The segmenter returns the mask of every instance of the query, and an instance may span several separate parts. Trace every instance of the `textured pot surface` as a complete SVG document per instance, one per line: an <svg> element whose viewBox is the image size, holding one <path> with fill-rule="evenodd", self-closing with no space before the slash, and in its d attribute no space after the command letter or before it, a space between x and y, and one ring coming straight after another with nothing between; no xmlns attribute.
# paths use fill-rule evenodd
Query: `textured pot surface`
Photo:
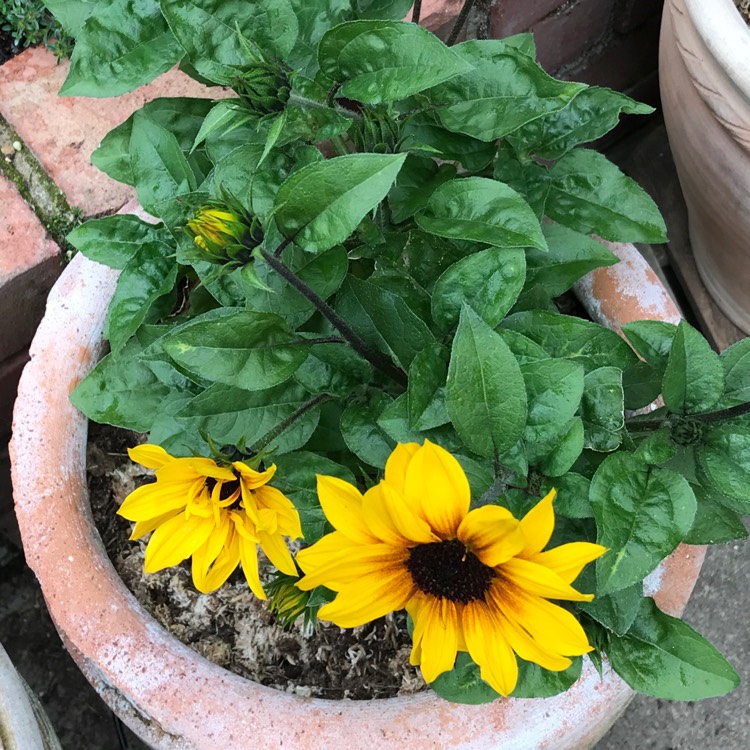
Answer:
<svg viewBox="0 0 750 750"><path fill-rule="evenodd" d="M737 326L750 334L750 200L750 31L731 0L668 0L664 7L660 48L660 81L662 104L671 148L688 209L691 244L701 276L718 305Z"/></svg>
<svg viewBox="0 0 750 750"><path fill-rule="evenodd" d="M414 697L372 701L331 701L301 698L267 688L227 672L175 640L148 615L122 583L110 563L91 518L85 476L86 419L69 404L68 394L98 359L107 302L114 288L115 273L77 255L51 293L45 318L32 345L30 363L23 375L16 404L11 455L16 508L27 560L39 578L51 615L72 655L96 689L129 726L154 747L166 749L243 750L249 747L290 750L394 750L406 747L465 750L563 750L592 747L624 709L633 692L607 667L603 681L587 661L582 677L566 694L543 700L501 700L485 706L461 706L448 703L428 692ZM619 247L624 263L598 272L584 285L584 297L593 292L594 313L614 325L644 317L678 321L678 311L634 247ZM678 615L686 604L702 563L704 548L682 547L646 581L662 609Z"/></svg>

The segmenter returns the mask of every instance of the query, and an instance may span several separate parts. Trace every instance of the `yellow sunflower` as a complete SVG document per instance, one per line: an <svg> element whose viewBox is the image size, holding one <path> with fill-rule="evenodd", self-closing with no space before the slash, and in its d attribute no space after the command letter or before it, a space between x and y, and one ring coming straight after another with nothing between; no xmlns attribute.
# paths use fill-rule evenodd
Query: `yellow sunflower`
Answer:
<svg viewBox="0 0 750 750"><path fill-rule="evenodd" d="M187 228L193 236L195 244L205 252L216 258L222 258L228 248L238 245L242 245L249 235L248 228L239 216L231 210L208 206L204 206L187 223Z"/></svg>
<svg viewBox="0 0 750 750"><path fill-rule="evenodd" d="M298 513L289 499L268 484L277 469L274 464L261 473L239 461L222 467L210 458L174 458L159 446L144 444L128 451L131 459L155 471L156 481L138 488L127 497L118 511L120 515L136 523L130 539L137 539L153 532L145 553L145 570L150 573L173 566L192 556L192 577L197 590L207 593L221 586L240 563L250 588L257 597L267 599L259 578L257 547L262 549L274 566L288 575L297 575L296 566L282 537L298 538L302 536Z"/></svg>
<svg viewBox="0 0 750 750"><path fill-rule="evenodd" d="M517 656L556 672L572 664L569 658L592 651L582 627L571 613L547 600L589 601L594 597L570 587L584 566L605 552L604 546L579 541L544 551L554 529L553 490L519 521L505 508L489 504L470 511L470 485L457 460L442 448L427 441L423 444L399 444L387 461L384 480L363 495L353 486L335 477L318 476L318 493L323 511L336 530L297 555L297 561L306 574L298 584L304 591L323 585L338 593L335 599L321 608L319 617L343 627L355 627L405 607L414 621L412 665L420 665L425 681L431 682L454 666L457 651L467 651L480 668L482 678L503 696L512 693L518 678Z"/></svg>

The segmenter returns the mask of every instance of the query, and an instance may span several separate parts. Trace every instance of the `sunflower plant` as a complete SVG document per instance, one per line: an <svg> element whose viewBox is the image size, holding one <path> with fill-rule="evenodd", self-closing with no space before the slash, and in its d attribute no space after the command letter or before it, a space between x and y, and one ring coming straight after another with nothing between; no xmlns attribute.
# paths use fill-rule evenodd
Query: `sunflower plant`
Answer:
<svg viewBox="0 0 750 750"><path fill-rule="evenodd" d="M531 35L454 43L472 3L465 4L447 43L419 25L419 2L362 0L118 0L50 6L77 41L63 95L116 96L147 83L175 65L207 86L205 98L163 98L147 103L106 136L91 160L110 177L134 187L151 221L123 214L89 221L67 238L83 255L121 270L105 327L111 350L80 384L71 398L92 419L151 435L131 456L155 471L155 482L138 489L120 507L136 538L149 535L145 566L149 572L189 560L196 588L213 591L240 567L251 589L283 622L324 620L348 628L406 608L413 637L412 661L440 696L476 704L503 696L544 697L564 691L578 679L584 654L601 670L604 658L632 688L657 697L691 700L724 694L739 680L724 658L687 624L657 609L646 579L680 543L702 544L746 537L741 515L750 507L750 339L718 355L691 325L646 321L624 325L624 338L593 322L560 313L554 301L587 272L618 260L591 235L614 241L664 242L665 224L650 197L597 151L582 147L614 128L620 114L646 114L652 109L612 90L553 79L538 66ZM302 537L304 547L293 556L287 542Z"/></svg>

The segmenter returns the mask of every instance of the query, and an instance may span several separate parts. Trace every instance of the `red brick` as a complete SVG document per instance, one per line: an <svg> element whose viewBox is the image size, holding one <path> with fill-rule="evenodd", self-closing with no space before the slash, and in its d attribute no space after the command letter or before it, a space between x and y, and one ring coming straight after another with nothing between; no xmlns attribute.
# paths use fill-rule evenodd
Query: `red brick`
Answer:
<svg viewBox="0 0 750 750"><path fill-rule="evenodd" d="M215 97L224 95L221 89L209 89L174 69L165 74L152 83L133 92L116 98L100 99L81 97L58 97L57 93L67 74L69 63L57 64L54 55L43 48L34 48L26 51L0 67L0 114L14 127L73 205L79 207L86 216L118 210L133 194L132 189L114 181L93 167L89 157L106 133L148 101L161 96L192 96Z"/></svg>
<svg viewBox="0 0 750 750"><path fill-rule="evenodd" d="M529 30L533 24L544 18L560 7L566 5L565 0L496 0L490 12L490 37L496 39Z"/></svg>
<svg viewBox="0 0 750 750"><path fill-rule="evenodd" d="M626 33L634 29L644 23L651 18L661 16L664 0L620 0L618 9L615 18L615 30L619 33Z"/></svg>
<svg viewBox="0 0 750 750"><path fill-rule="evenodd" d="M0 363L0 440L4 440L10 433L12 412L18 384L22 370L29 359L28 350L24 350Z"/></svg>
<svg viewBox="0 0 750 750"><path fill-rule="evenodd" d="M2 326L0 337L0 362L28 345L44 310L45 300L48 292L61 270L58 247L49 237L33 211L24 201L13 184L0 174L0 319Z"/></svg>
<svg viewBox="0 0 750 750"><path fill-rule="evenodd" d="M552 14L533 26L531 30L534 35L538 54L538 62L549 72L576 60L590 48L604 37L608 30L614 6L614 0L579 0L564 9Z"/></svg>

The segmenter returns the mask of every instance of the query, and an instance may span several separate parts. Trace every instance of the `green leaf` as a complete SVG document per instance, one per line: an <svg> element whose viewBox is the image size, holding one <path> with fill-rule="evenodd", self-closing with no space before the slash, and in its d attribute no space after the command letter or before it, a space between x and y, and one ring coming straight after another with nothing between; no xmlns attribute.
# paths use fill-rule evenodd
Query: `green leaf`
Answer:
<svg viewBox="0 0 750 750"><path fill-rule="evenodd" d="M66 240L89 259L119 270L123 269L143 244L164 241L165 237L164 229L145 222L134 215L119 214L103 218L89 220L75 229L67 235Z"/></svg>
<svg viewBox="0 0 750 750"><path fill-rule="evenodd" d="M309 402L311 396L303 388L293 383L287 383L267 389L250 391L218 383L213 385L186 404L176 415L178 421L188 425L190 430L207 434L219 445L238 445L242 439L247 446L252 446ZM297 450L307 442L317 426L320 410L312 409L303 414L267 446L268 450L276 454Z"/></svg>
<svg viewBox="0 0 750 750"><path fill-rule="evenodd" d="M254 0L250 3L239 0L161 0L161 8L175 36L184 49L196 71L207 79L223 85L231 84L238 74L238 68L253 64L246 47L255 45L266 53L283 58L293 49L298 33L297 18L288 0Z"/></svg>
<svg viewBox="0 0 750 750"><path fill-rule="evenodd" d="M623 324L622 330L630 343L638 354L662 376L666 368L670 353L677 330L677 325L661 321L645 320Z"/></svg>
<svg viewBox="0 0 750 750"><path fill-rule="evenodd" d="M541 360L548 359L550 356L547 351L534 341L520 333L513 330L502 328L498 328L496 331L508 346L518 361L520 365Z"/></svg>
<svg viewBox="0 0 750 750"><path fill-rule="evenodd" d="M362 461L374 467L382 469L396 444L378 424L378 417L385 407L390 403L391 399L384 394L376 394L372 398L370 403L353 404L346 408L341 417L341 434L349 450L353 453Z"/></svg>
<svg viewBox="0 0 750 750"><path fill-rule="evenodd" d="M408 393L408 410L410 427L415 430L426 430L438 427L451 421L445 403L445 387L448 371L449 351L439 343L433 343L417 354L413 360L409 370Z"/></svg>
<svg viewBox="0 0 750 750"><path fill-rule="evenodd" d="M750 402L750 338L746 338L732 345L720 355L725 372L725 389L722 399L722 406L727 407L742 403Z"/></svg>
<svg viewBox="0 0 750 750"><path fill-rule="evenodd" d="M583 397L581 403L581 415L583 422L586 448L602 452L614 451L622 441L624 424L624 395L622 381L622 371L616 367L602 367L590 372L585 376Z"/></svg>
<svg viewBox="0 0 750 750"><path fill-rule="evenodd" d="M491 328L498 325L513 306L524 284L526 267L524 252L521 248L505 248L491 247L459 260L448 268L437 281L432 296L432 318L444 330L448 330L457 324L462 306L467 303Z"/></svg>
<svg viewBox="0 0 750 750"><path fill-rule="evenodd" d="M452 453L462 449L463 445L451 426L447 424L433 429L422 431L414 430L410 425L408 406L408 394L404 393L387 405L376 419L378 424L389 438L399 443L415 443L422 444L426 438Z"/></svg>
<svg viewBox="0 0 750 750"><path fill-rule="evenodd" d="M134 182L140 203L148 212L158 216L160 203L194 191L197 186L195 176L175 136L170 132L153 121L144 112L140 111L134 114L130 144L131 164Z"/></svg>
<svg viewBox="0 0 750 750"><path fill-rule="evenodd" d="M596 140L608 132L618 124L620 114L649 114L655 111L652 107L639 103L623 94L604 87L590 87L579 92L565 108L530 122L511 134L508 139L517 151L533 154L540 158L548 160L557 160L577 145Z"/></svg>
<svg viewBox="0 0 750 750"><path fill-rule="evenodd" d="M426 325L407 305L401 297L384 288L349 275L343 286L338 298L336 310L356 331L368 345L386 353L406 372L415 356L427 346L434 342L434 336Z"/></svg>
<svg viewBox="0 0 750 750"><path fill-rule="evenodd" d="M151 370L136 358L143 348L136 339L130 339L118 356L107 354L78 385L71 395L71 402L91 420L141 432L148 432L170 389L159 381Z"/></svg>
<svg viewBox="0 0 750 750"><path fill-rule="evenodd" d="M405 154L380 155L376 154L350 154L307 166L295 173L283 183L277 194L275 212L276 223L283 234L295 237L295 243L311 252L320 252L345 241L368 212L377 206L387 194L406 158Z"/></svg>
<svg viewBox="0 0 750 750"><path fill-rule="evenodd" d="M402 19L406 16L413 4L413 0L356 0L357 13L360 19L373 19L398 20Z"/></svg>
<svg viewBox="0 0 750 750"><path fill-rule="evenodd" d="M354 21L338 25L325 34L319 46L319 63L323 71L335 81L343 82L338 95L373 105L404 99L470 70L472 66L428 30L404 21L368 21Z"/></svg>
<svg viewBox="0 0 750 750"><path fill-rule="evenodd" d="M290 378L306 358L310 346L289 330L281 317L272 314L226 308L197 317L165 337L165 349L174 360L188 371L208 380L249 390L261 390L275 386Z"/></svg>
<svg viewBox="0 0 750 750"><path fill-rule="evenodd" d="M452 48L475 68L469 72L456 77L430 90L427 95L435 106L441 123L449 130L466 134L484 141L493 141L510 133L528 122L565 107L581 89L583 85L558 81L546 74L534 60L507 43L495 40L465 42Z"/></svg>
<svg viewBox="0 0 750 750"><path fill-rule="evenodd" d="M578 409L584 389L584 371L581 365L569 360L546 359L521 366L528 400L528 415L523 437L529 462L535 464L554 449L562 438L572 427L570 421Z"/></svg>
<svg viewBox="0 0 750 750"><path fill-rule="evenodd" d="M311 545L324 535L328 527L327 520L317 496L317 475L334 476L356 486L356 479L349 469L323 456L304 451L299 451L274 458L277 468L273 482L274 486L286 495L292 502L299 512L305 544Z"/></svg>
<svg viewBox="0 0 750 750"><path fill-rule="evenodd" d="M545 214L545 208L550 182L549 168L542 164L529 160L520 159L506 140L502 140L498 147L493 166L493 177L497 180L506 184L515 190L527 201L537 217L540 221Z"/></svg>
<svg viewBox="0 0 750 750"><path fill-rule="evenodd" d="M491 179L479 177L469 177L450 181L437 188L431 195L426 207L416 215L415 220L424 231L444 237L473 241L500 247L534 247L545 250L546 243L537 218L526 202L516 191L504 184Z"/></svg>
<svg viewBox="0 0 750 750"><path fill-rule="evenodd" d="M152 241L142 245L125 265L118 279L114 295L111 302L105 328L105 336L110 342L113 353L117 353L145 320L153 304L161 297L174 288L177 276L177 267L172 248L162 242Z"/></svg>
<svg viewBox="0 0 750 750"><path fill-rule="evenodd" d="M735 670L717 650L687 624L658 610L652 599L645 599L630 632L623 638L611 638L607 653L613 668L633 689L650 696L671 700L698 700L723 695L737 687L740 679Z"/></svg>
<svg viewBox="0 0 750 750"><path fill-rule="evenodd" d="M547 481L543 486L542 491L547 492L553 488L557 490L557 495L554 502L554 507L556 514L568 518L580 519L585 518L593 518L594 514L589 501L590 482L586 477L574 472L569 472L563 475L555 477ZM581 429L581 446L583 441L582 428Z"/></svg>
<svg viewBox="0 0 750 750"><path fill-rule="evenodd" d="M99 0L45 0L44 5L53 15L67 33L76 38L81 32L86 20L95 8Z"/></svg>
<svg viewBox="0 0 750 750"><path fill-rule="evenodd" d="M237 128L252 121L252 115L247 111L243 110L236 99L217 101L206 115L194 139L191 149L192 152L210 136L215 134L220 137L227 135Z"/></svg>
<svg viewBox="0 0 750 750"><path fill-rule="evenodd" d="M389 203L391 210L391 218L394 223L398 224L409 218L426 206L431 195L437 187L454 178L456 174L455 166L448 164L437 164L434 159L413 154L409 154L389 194Z"/></svg>
<svg viewBox="0 0 750 750"><path fill-rule="evenodd" d="M481 679L479 667L466 652L458 652L453 669L443 673L430 684L430 688L439 696L453 703L472 705L479 705L491 702L501 697L492 687Z"/></svg>
<svg viewBox="0 0 750 750"><path fill-rule="evenodd" d="M597 234L607 240L616 241L659 243L666 241L666 227L656 204L633 180L627 177L603 155L588 149L577 149L560 158L551 169L551 183L546 205L547 216L561 224L584 234Z"/></svg>
<svg viewBox="0 0 750 750"><path fill-rule="evenodd" d="M597 596L592 602L579 602L576 606L609 630L619 636L625 635L631 627L639 611L643 598L643 587L640 582L609 595Z"/></svg>
<svg viewBox="0 0 750 750"><path fill-rule="evenodd" d="M584 449L584 426L580 417L575 417L568 422L565 430L561 435L557 444L541 461L538 465L539 470L547 477L559 477L566 474L572 467ZM587 491L586 500L588 495Z"/></svg>
<svg viewBox="0 0 750 750"><path fill-rule="evenodd" d="M606 366L616 367L623 369L637 361L631 349L615 332L598 324L575 317L542 311L533 310L514 314L504 320L501 327L523 334L547 351L549 356L556 358L569 358L581 363L587 372Z"/></svg>
<svg viewBox="0 0 750 750"><path fill-rule="evenodd" d="M631 410L640 409L652 403L661 394L662 380L662 375L650 365L645 362L639 361L622 371L622 384L624 395L624 408Z"/></svg>
<svg viewBox="0 0 750 750"><path fill-rule="evenodd" d="M677 414L690 414L708 410L717 404L724 391L725 383L724 367L719 357L700 333L684 321L679 324L672 346L662 385L664 403L670 411Z"/></svg>
<svg viewBox="0 0 750 750"><path fill-rule="evenodd" d="M670 461L674 456L676 452L676 448L670 436L669 430L665 428L661 428L656 431L650 433L647 438L640 443L634 454L646 463L653 465L661 465Z"/></svg>
<svg viewBox="0 0 750 750"><path fill-rule="evenodd" d="M693 489L697 500L697 509L694 522L684 541L688 544L715 544L747 538L748 533L740 515L737 511L727 507L716 499L714 495L699 485L694 485Z"/></svg>
<svg viewBox="0 0 750 750"><path fill-rule="evenodd" d="M540 286L552 297L559 296L572 287L574 283L594 269L615 264L620 261L615 255L596 240L557 224L544 224L542 229L549 251L544 252L531 248L526 251L527 270L525 288L530 289L535 286Z"/></svg>
<svg viewBox="0 0 750 750"><path fill-rule="evenodd" d="M722 494L736 501L731 507L750 514L750 422L734 419L705 429L705 433L702 444L696 445L696 453L699 475L702 481Z"/></svg>
<svg viewBox="0 0 750 750"><path fill-rule="evenodd" d="M333 343L311 345L309 356L295 373L294 378L310 392L316 394L329 394L347 399L355 389L363 383L369 383L372 378L372 367L346 344Z"/></svg>
<svg viewBox="0 0 750 750"><path fill-rule="evenodd" d="M527 400L523 377L517 361L503 339L488 326L469 308L464 306L453 343L446 387L446 405L452 422L461 438L470 449L479 455L491 457L512 447L522 435L527 415Z"/></svg>
<svg viewBox="0 0 750 750"><path fill-rule="evenodd" d="M608 594L630 586L640 581L677 547L692 526L696 510L696 499L688 482L680 475L670 470L648 466L635 455L622 452L610 456L601 464L592 479L590 497L598 528L597 542L608 548L608 552L597 561L597 581L600 594Z"/></svg>
<svg viewBox="0 0 750 750"><path fill-rule="evenodd" d="M156 0L111 0L113 1L96 3L77 37L67 78L60 90L60 95L73 96L109 97L123 94L149 82L175 65L183 54L182 50L169 29Z"/></svg>
<svg viewBox="0 0 750 750"><path fill-rule="evenodd" d="M512 698L545 698L554 696L565 692L580 678L582 669L582 658L573 656L571 666L564 670L557 672L545 669L537 664L518 659L519 677L516 686L511 695Z"/></svg>

